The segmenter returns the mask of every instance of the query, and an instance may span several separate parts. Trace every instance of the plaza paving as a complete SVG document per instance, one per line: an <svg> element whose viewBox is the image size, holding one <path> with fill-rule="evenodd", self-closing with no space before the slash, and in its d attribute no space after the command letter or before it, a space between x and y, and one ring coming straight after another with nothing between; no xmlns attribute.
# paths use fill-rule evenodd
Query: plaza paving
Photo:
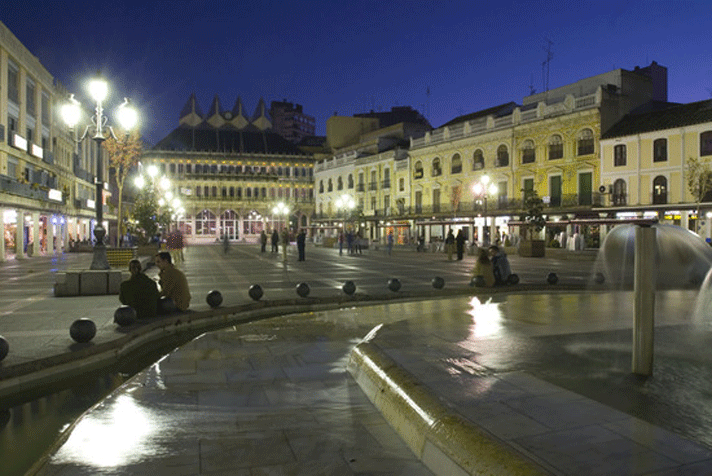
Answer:
<svg viewBox="0 0 712 476"><path fill-rule="evenodd" d="M339 287L347 278L356 281L359 292L384 301L344 303L305 311L236 325L200 336L133 377L80 419L38 470L37 474L426 474L468 474L449 460L419 455L394 413L369 395L369 381L354 350L363 348L367 358L396 363L385 370L414 408L430 395L435 408L425 414L439 415L434 427L461 417L467 429L484 440L479 468L502 475L502 455L523 474L708 474L712 463L709 396L709 324L691 314L697 291L666 291L657 295L655 372L651 379L639 379L630 375L631 293L581 290L587 284L591 263L545 259L533 262L512 257L512 263L523 282L510 293L487 293L466 287L471 259L450 263L440 255L396 252L390 257L372 250L361 256L339 256L337 251L309 248L306 262L289 261L286 267L276 255L262 255L251 246L233 246L226 256L216 247L189 247L183 267L192 285L196 312L209 310L203 298L211 288L221 289L226 305L250 303L246 288L257 282L265 288L264 300L293 298L297 281L311 284L313 304L343 295ZM117 297L52 298L50 293L52 269L78 265L87 257L68 255L54 262L49 257L0 265L4 314L0 318L0 333L10 341L11 352L0 371L74 349L66 329L76 317L90 317L98 324L97 345L124 336L111 321ZM0 435L7 440L30 419L39 420L40 410L16 410ZM429 281L434 275L445 276L444 298L434 291ZM388 277L399 277L404 285L398 294L384 289ZM541 284L550 269L561 275L558 288ZM411 297L427 295L427 300L393 300L395 294Z"/></svg>

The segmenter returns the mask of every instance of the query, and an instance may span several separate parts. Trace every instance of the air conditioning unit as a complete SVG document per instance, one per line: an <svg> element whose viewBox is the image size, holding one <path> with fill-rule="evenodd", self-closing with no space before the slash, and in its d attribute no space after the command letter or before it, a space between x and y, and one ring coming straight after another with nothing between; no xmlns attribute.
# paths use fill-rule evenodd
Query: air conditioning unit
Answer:
<svg viewBox="0 0 712 476"><path fill-rule="evenodd" d="M599 190L599 193L604 194L609 194L613 193L613 186L611 185L601 185L598 190Z"/></svg>

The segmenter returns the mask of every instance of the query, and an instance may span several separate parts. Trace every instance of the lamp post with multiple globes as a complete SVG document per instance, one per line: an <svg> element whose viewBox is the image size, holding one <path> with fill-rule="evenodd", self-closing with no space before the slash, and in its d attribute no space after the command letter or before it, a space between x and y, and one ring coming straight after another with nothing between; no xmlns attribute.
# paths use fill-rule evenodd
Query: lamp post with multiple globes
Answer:
<svg viewBox="0 0 712 476"><path fill-rule="evenodd" d="M479 181L474 184L472 189L475 196L481 198L483 205L483 216L484 220L483 237L483 246L489 246L490 242L490 231L487 224L487 198L489 194L496 195L498 191L497 186L493 183L490 184L490 178L486 175L481 176Z"/></svg>
<svg viewBox="0 0 712 476"><path fill-rule="evenodd" d="M108 119L104 114L103 104L109 93L108 83L101 76L97 75L89 81L88 88L91 96L95 103L95 112L91 119L92 124L87 124L81 137L77 137L75 129L81 118L81 110L80 103L71 95L66 103L61 108L62 117L66 123L75 134L74 138L77 147L90 133L97 146L96 174L95 181L96 188L95 205L96 223L94 229L95 243L93 251L93 257L90 269L95 270L111 269L107 258L106 247L104 241L106 231L103 225L103 198L104 182L102 145L108 134L115 138L114 130L106 124ZM128 131L136 126L138 116L136 110L129 105L129 101L125 98L123 103L118 107L117 118L123 130Z"/></svg>

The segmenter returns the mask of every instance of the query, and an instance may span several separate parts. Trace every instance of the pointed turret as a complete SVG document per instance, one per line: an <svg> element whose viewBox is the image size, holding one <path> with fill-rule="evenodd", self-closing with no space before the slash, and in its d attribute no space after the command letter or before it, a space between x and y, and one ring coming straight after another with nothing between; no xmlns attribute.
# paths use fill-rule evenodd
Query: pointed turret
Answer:
<svg viewBox="0 0 712 476"><path fill-rule="evenodd" d="M256 127L261 130L271 129L272 126L264 99L260 98L256 109L250 121L250 123Z"/></svg>
<svg viewBox="0 0 712 476"><path fill-rule="evenodd" d="M215 95L214 99L212 103L211 107L206 119L209 124L215 128L219 128L225 124L226 120L222 117L220 107L220 101L218 95Z"/></svg>
<svg viewBox="0 0 712 476"><path fill-rule="evenodd" d="M185 124L194 127L202 123L204 119L202 111L198 105L195 93L192 92L186 104L182 110L179 117L179 124L181 125Z"/></svg>
<svg viewBox="0 0 712 476"><path fill-rule="evenodd" d="M231 125L238 129L242 129L246 127L249 123L244 113L244 106L239 95L232 110L232 117L230 121Z"/></svg>

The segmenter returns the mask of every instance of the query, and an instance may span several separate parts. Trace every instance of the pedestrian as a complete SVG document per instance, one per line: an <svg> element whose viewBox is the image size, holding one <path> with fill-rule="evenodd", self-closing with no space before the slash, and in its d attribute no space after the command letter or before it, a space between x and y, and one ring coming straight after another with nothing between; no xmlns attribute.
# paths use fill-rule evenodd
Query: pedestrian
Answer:
<svg viewBox="0 0 712 476"><path fill-rule="evenodd" d="M362 236L360 231L356 233L355 240L355 249L358 254L362 254Z"/></svg>
<svg viewBox="0 0 712 476"><path fill-rule="evenodd" d="M158 302L160 295L156 282L147 276L142 271L142 265L140 261L136 259L132 259L129 263L128 269L131 274L130 278L120 284L119 300L123 304L131 307L135 310L137 319L143 319L156 317Z"/></svg>
<svg viewBox="0 0 712 476"><path fill-rule="evenodd" d="M172 264L170 252L162 251L155 255L155 263L159 270L159 284L161 287L160 295L172 299L177 309L181 311L187 310L190 303L191 297L187 280L185 275Z"/></svg>
<svg viewBox="0 0 712 476"><path fill-rule="evenodd" d="M227 234L224 234L223 237L223 250L226 255L229 251L229 239Z"/></svg>
<svg viewBox="0 0 712 476"><path fill-rule="evenodd" d="M276 253L278 252L279 235L276 229L274 229L271 238L271 252Z"/></svg>
<svg viewBox="0 0 712 476"><path fill-rule="evenodd" d="M304 229L300 229L298 234L296 240L298 251L298 261L305 261L305 251L306 237L306 233Z"/></svg>
<svg viewBox="0 0 712 476"><path fill-rule="evenodd" d="M352 231L350 230L349 230L346 235L347 247L348 253L349 255L353 254L354 251L353 246L354 235Z"/></svg>
<svg viewBox="0 0 712 476"><path fill-rule="evenodd" d="M288 231L285 227L282 232L282 246L283 258L283 262L287 263L287 248L289 244L289 235Z"/></svg>
<svg viewBox="0 0 712 476"><path fill-rule="evenodd" d="M455 238L452 229L450 229L447 234L445 242L447 257L450 262L452 259L455 246Z"/></svg>
<svg viewBox="0 0 712 476"><path fill-rule="evenodd" d="M390 231L387 237L387 249L388 255L391 255L394 243L394 236L393 231Z"/></svg>
<svg viewBox="0 0 712 476"><path fill-rule="evenodd" d="M344 236L343 232L340 232L337 239L338 239L339 249L339 255L342 255L343 252Z"/></svg>
<svg viewBox="0 0 712 476"><path fill-rule="evenodd" d="M487 250L480 248L478 254L474 267L471 272L471 278L474 279L481 275L485 286L490 287L494 286L495 280L492 263L489 258Z"/></svg>
<svg viewBox="0 0 712 476"><path fill-rule="evenodd" d="M462 230L463 229L459 229L457 235L455 239L456 243L457 256L457 260L462 260L464 255L465 236Z"/></svg>
<svg viewBox="0 0 712 476"><path fill-rule="evenodd" d="M488 248L492 264L495 281L495 285L503 285L508 284L508 279L511 274L511 268L506 254L495 245L493 245Z"/></svg>
<svg viewBox="0 0 712 476"><path fill-rule="evenodd" d="M261 253L266 253L267 236L265 231L263 230L262 230L260 235Z"/></svg>

